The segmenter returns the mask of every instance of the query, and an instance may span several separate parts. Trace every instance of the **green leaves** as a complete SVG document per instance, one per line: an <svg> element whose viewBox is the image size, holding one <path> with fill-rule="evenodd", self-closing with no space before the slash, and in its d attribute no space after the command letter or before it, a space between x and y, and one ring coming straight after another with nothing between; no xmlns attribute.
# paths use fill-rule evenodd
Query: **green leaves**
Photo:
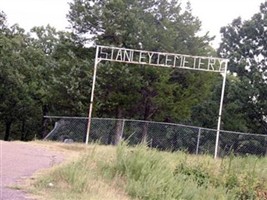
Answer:
<svg viewBox="0 0 267 200"><path fill-rule="evenodd" d="M88 69L91 64L90 57L87 56L92 53L87 49L83 48L79 43L73 40L73 35L70 33L59 32L50 26L44 27L34 27L31 33L35 36L31 37L29 34L25 34L23 29L16 25L11 27L4 33L0 33L0 55L1 59L0 66L0 90L1 94L0 99L2 103L0 106L0 126L2 129L2 125L7 124L6 128L0 131L5 134L5 139L9 140L11 137L15 139L30 139L36 134L40 134L42 125L40 125L42 116L50 112L54 114L77 115L83 115L86 111L89 100L90 83Z"/></svg>
<svg viewBox="0 0 267 200"><path fill-rule="evenodd" d="M242 21L240 18L233 20L232 24L221 29L221 33L223 34L223 41L219 49L219 52L222 57L228 57L230 60L229 65L229 69L232 73L237 75L237 79L241 82L235 85L239 87L239 88L231 92L235 92L236 101L242 102L238 109L243 113L243 121L245 120L248 126L252 132L262 133L266 132L267 128L266 123L264 119L267 113L265 112L267 108L266 94L266 77L265 77L267 68L266 59L267 52L266 33L267 24L266 17L266 12L267 2L261 4L260 8L260 12L255 14L250 20Z"/></svg>
<svg viewBox="0 0 267 200"><path fill-rule="evenodd" d="M157 0L133 0L135 1L123 0L95 1L89 0L77 0L70 4L70 11L68 17L74 30L80 41L88 39L88 34L92 35L89 40L95 44L108 45L129 48L178 53L205 55L211 53L208 43L211 39L208 35L201 37L196 35L200 29L200 21L192 15L190 5L183 11L181 6L177 1ZM192 106L198 103L208 94L210 81L202 82L200 81L211 76L203 74L199 75L190 72L186 73L178 69L173 75L171 70L155 68L148 66L138 66L124 65L116 63L100 63L98 71L96 94L97 115L100 116L118 117L119 113L126 117L149 120L153 119L162 120L178 121L190 118L191 110ZM185 80L177 80L174 76L186 74ZM201 87L197 87L201 83Z"/></svg>
<svg viewBox="0 0 267 200"><path fill-rule="evenodd" d="M7 27L4 13L0 13L0 28L1 82L9 86L1 87L1 91L7 95L2 97L6 104L7 117L12 115L18 131L17 124L22 120L15 115L24 116L28 119L39 118L43 115L51 114L56 115L66 115L87 116L87 110L92 83L93 64L95 51L94 47L89 49L87 45L98 44L129 48L197 55L215 55L214 50L207 44L213 39L207 35L199 36L201 24L199 20L192 15L190 4L184 10L178 1L156 0L110 0L106 1L84 0L74 0L70 5L70 10L68 16L69 21L73 29L72 33L58 31L49 25L45 27L33 27L30 33L26 33L18 26ZM154 120L175 122L186 121L190 119L192 114L192 108L207 98L210 94L213 79L213 75L180 70L174 70L144 66L123 65L116 63L101 62L98 67L94 114L98 116L134 118L149 120ZM22 105L23 109L7 103L13 102L17 105Z"/></svg>
<svg viewBox="0 0 267 200"><path fill-rule="evenodd" d="M0 46L2 47L0 50L1 63L0 64L0 92L1 94L0 99L1 103L0 108L0 119L2 123L6 125L5 138L7 141L9 138L9 136L12 130L10 128L13 123L22 122L25 124L28 117L35 115L34 101L32 93L34 89L32 83L35 77L35 73L32 69L33 65L30 61L31 57L32 59L31 53L33 53L31 48L27 48L28 46L29 37L25 35L23 29L22 29L16 25L10 28L5 34L0 33ZM24 131L26 131L24 125L23 127Z"/></svg>

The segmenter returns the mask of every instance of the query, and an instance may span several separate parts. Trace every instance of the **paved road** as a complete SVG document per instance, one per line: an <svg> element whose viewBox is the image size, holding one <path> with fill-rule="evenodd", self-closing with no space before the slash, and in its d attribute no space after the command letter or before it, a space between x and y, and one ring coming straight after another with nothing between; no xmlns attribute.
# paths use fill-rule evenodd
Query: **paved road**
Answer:
<svg viewBox="0 0 267 200"><path fill-rule="evenodd" d="M0 200L24 200L28 199L26 193L22 191L8 188L8 186L17 185L23 181L23 179L28 178L33 175L33 173L41 169L48 168L55 164L63 161L63 155L57 152L53 152L41 147L36 146L30 143L14 142L8 142L0 141L0 175Z"/></svg>

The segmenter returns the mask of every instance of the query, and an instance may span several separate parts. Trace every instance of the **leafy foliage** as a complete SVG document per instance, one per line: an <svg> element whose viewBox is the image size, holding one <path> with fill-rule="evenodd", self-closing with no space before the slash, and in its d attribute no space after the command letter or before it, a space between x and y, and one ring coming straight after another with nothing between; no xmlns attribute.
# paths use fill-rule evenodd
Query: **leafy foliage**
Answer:
<svg viewBox="0 0 267 200"><path fill-rule="evenodd" d="M182 11L181 5L174 1L164 1L154 0L144 1L140 0L130 1L88 1L77 0L70 4L69 20L81 41L88 40L94 44L111 45L128 48L144 49L155 51L163 51L205 55L209 52L208 42L212 39L207 36L200 37L196 35L200 29L200 21L191 15L190 4L185 11ZM192 93L188 87L196 91L200 91L192 88L201 85L189 78L185 78L184 83L178 82L176 77L183 74L188 74L190 78L197 77L192 73L184 73L177 70L172 72L161 69L157 69L144 66L136 67L126 66L121 68L121 64L109 64L105 63L99 70L100 91L96 97L99 103L98 115L107 115L117 117L123 115L125 117L134 117L148 120L153 119L173 121L178 118L186 118L190 117L190 108L192 104L185 106L184 103L194 101L196 103L203 98L196 98L193 100L183 97ZM206 94L207 86L204 82L201 94ZM203 78L210 77L201 73L198 81ZM94 36L90 38L85 38L89 34ZM176 111L180 111L178 114L171 114ZM182 112L183 108L189 109ZM113 81L118 79L118 83ZM136 117L132 113L137 113Z"/></svg>
<svg viewBox="0 0 267 200"><path fill-rule="evenodd" d="M226 57L229 58L229 71L236 76L235 90L231 91L231 95L236 98L234 107L239 107L239 112L244 113L242 118L247 124L247 128L251 131L259 133L266 133L267 128L266 119L266 110L267 106L266 95L266 72L267 74L266 58L267 54L266 49L267 45L266 40L266 35L267 23L266 19L267 13L266 11L267 7L267 2L261 4L260 8L260 12L255 14L250 20L244 21L239 18L233 20L232 24L221 29L223 37L222 43L218 51L222 57Z"/></svg>
<svg viewBox="0 0 267 200"><path fill-rule="evenodd" d="M201 23L198 18L193 16L189 2L184 10L179 2L163 0L110 0L106 1L94 0L74 0L70 5L68 19L72 27L72 32L61 32L50 26L42 27L33 27L30 33L26 33L19 25L8 26L5 13L0 11L0 101L0 129L1 137L7 140L14 139L30 140L36 135L41 138L47 134L45 129L47 122L41 118L44 114L86 116L90 93L94 56L95 50L89 46L98 44L155 51L168 52L196 55L216 56L215 52L208 44L213 38L208 35L200 35ZM148 66L140 66L124 65L116 63L101 62L98 67L98 71L95 100L94 116L105 117L130 118L171 122L187 123L212 128L216 127L221 85L221 77L206 73L193 72L188 70L155 68ZM234 20L230 25L222 28L223 41L218 51L219 56L229 59L229 72L225 96L222 128L230 130L256 132L261 134L266 132L266 112L267 108L266 97L266 24L266 12L267 2L260 5L260 12L255 14L250 20L243 21L239 18ZM146 138L148 134L145 123L142 129L142 135ZM121 124L119 119L116 130L120 130ZM163 132L162 137L173 137Z"/></svg>
<svg viewBox="0 0 267 200"><path fill-rule="evenodd" d="M74 41L71 33L62 32L58 32L53 28L49 26L45 27L33 27L31 34L25 34L24 30L17 25L10 27L2 25L3 28L0 34L0 42L1 48L0 52L1 58L0 67L1 73L1 85L0 89L1 93L1 102L3 102L0 107L1 133L4 140L16 139L29 140L36 136L42 137L46 134L45 130L46 122L41 120L43 115L47 115L49 113L71 115L83 115L86 111L88 100L88 93L90 84L87 71L90 64L90 58L86 56L91 54L90 50L86 49Z"/></svg>

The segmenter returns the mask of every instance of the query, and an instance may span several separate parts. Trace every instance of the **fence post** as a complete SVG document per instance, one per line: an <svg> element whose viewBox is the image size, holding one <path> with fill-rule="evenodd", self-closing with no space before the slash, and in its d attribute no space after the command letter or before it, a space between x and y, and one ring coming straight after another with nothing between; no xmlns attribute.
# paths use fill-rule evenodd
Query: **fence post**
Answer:
<svg viewBox="0 0 267 200"><path fill-rule="evenodd" d="M199 152L199 146L200 142L201 130L203 129L199 128L197 141L196 154L197 156Z"/></svg>

